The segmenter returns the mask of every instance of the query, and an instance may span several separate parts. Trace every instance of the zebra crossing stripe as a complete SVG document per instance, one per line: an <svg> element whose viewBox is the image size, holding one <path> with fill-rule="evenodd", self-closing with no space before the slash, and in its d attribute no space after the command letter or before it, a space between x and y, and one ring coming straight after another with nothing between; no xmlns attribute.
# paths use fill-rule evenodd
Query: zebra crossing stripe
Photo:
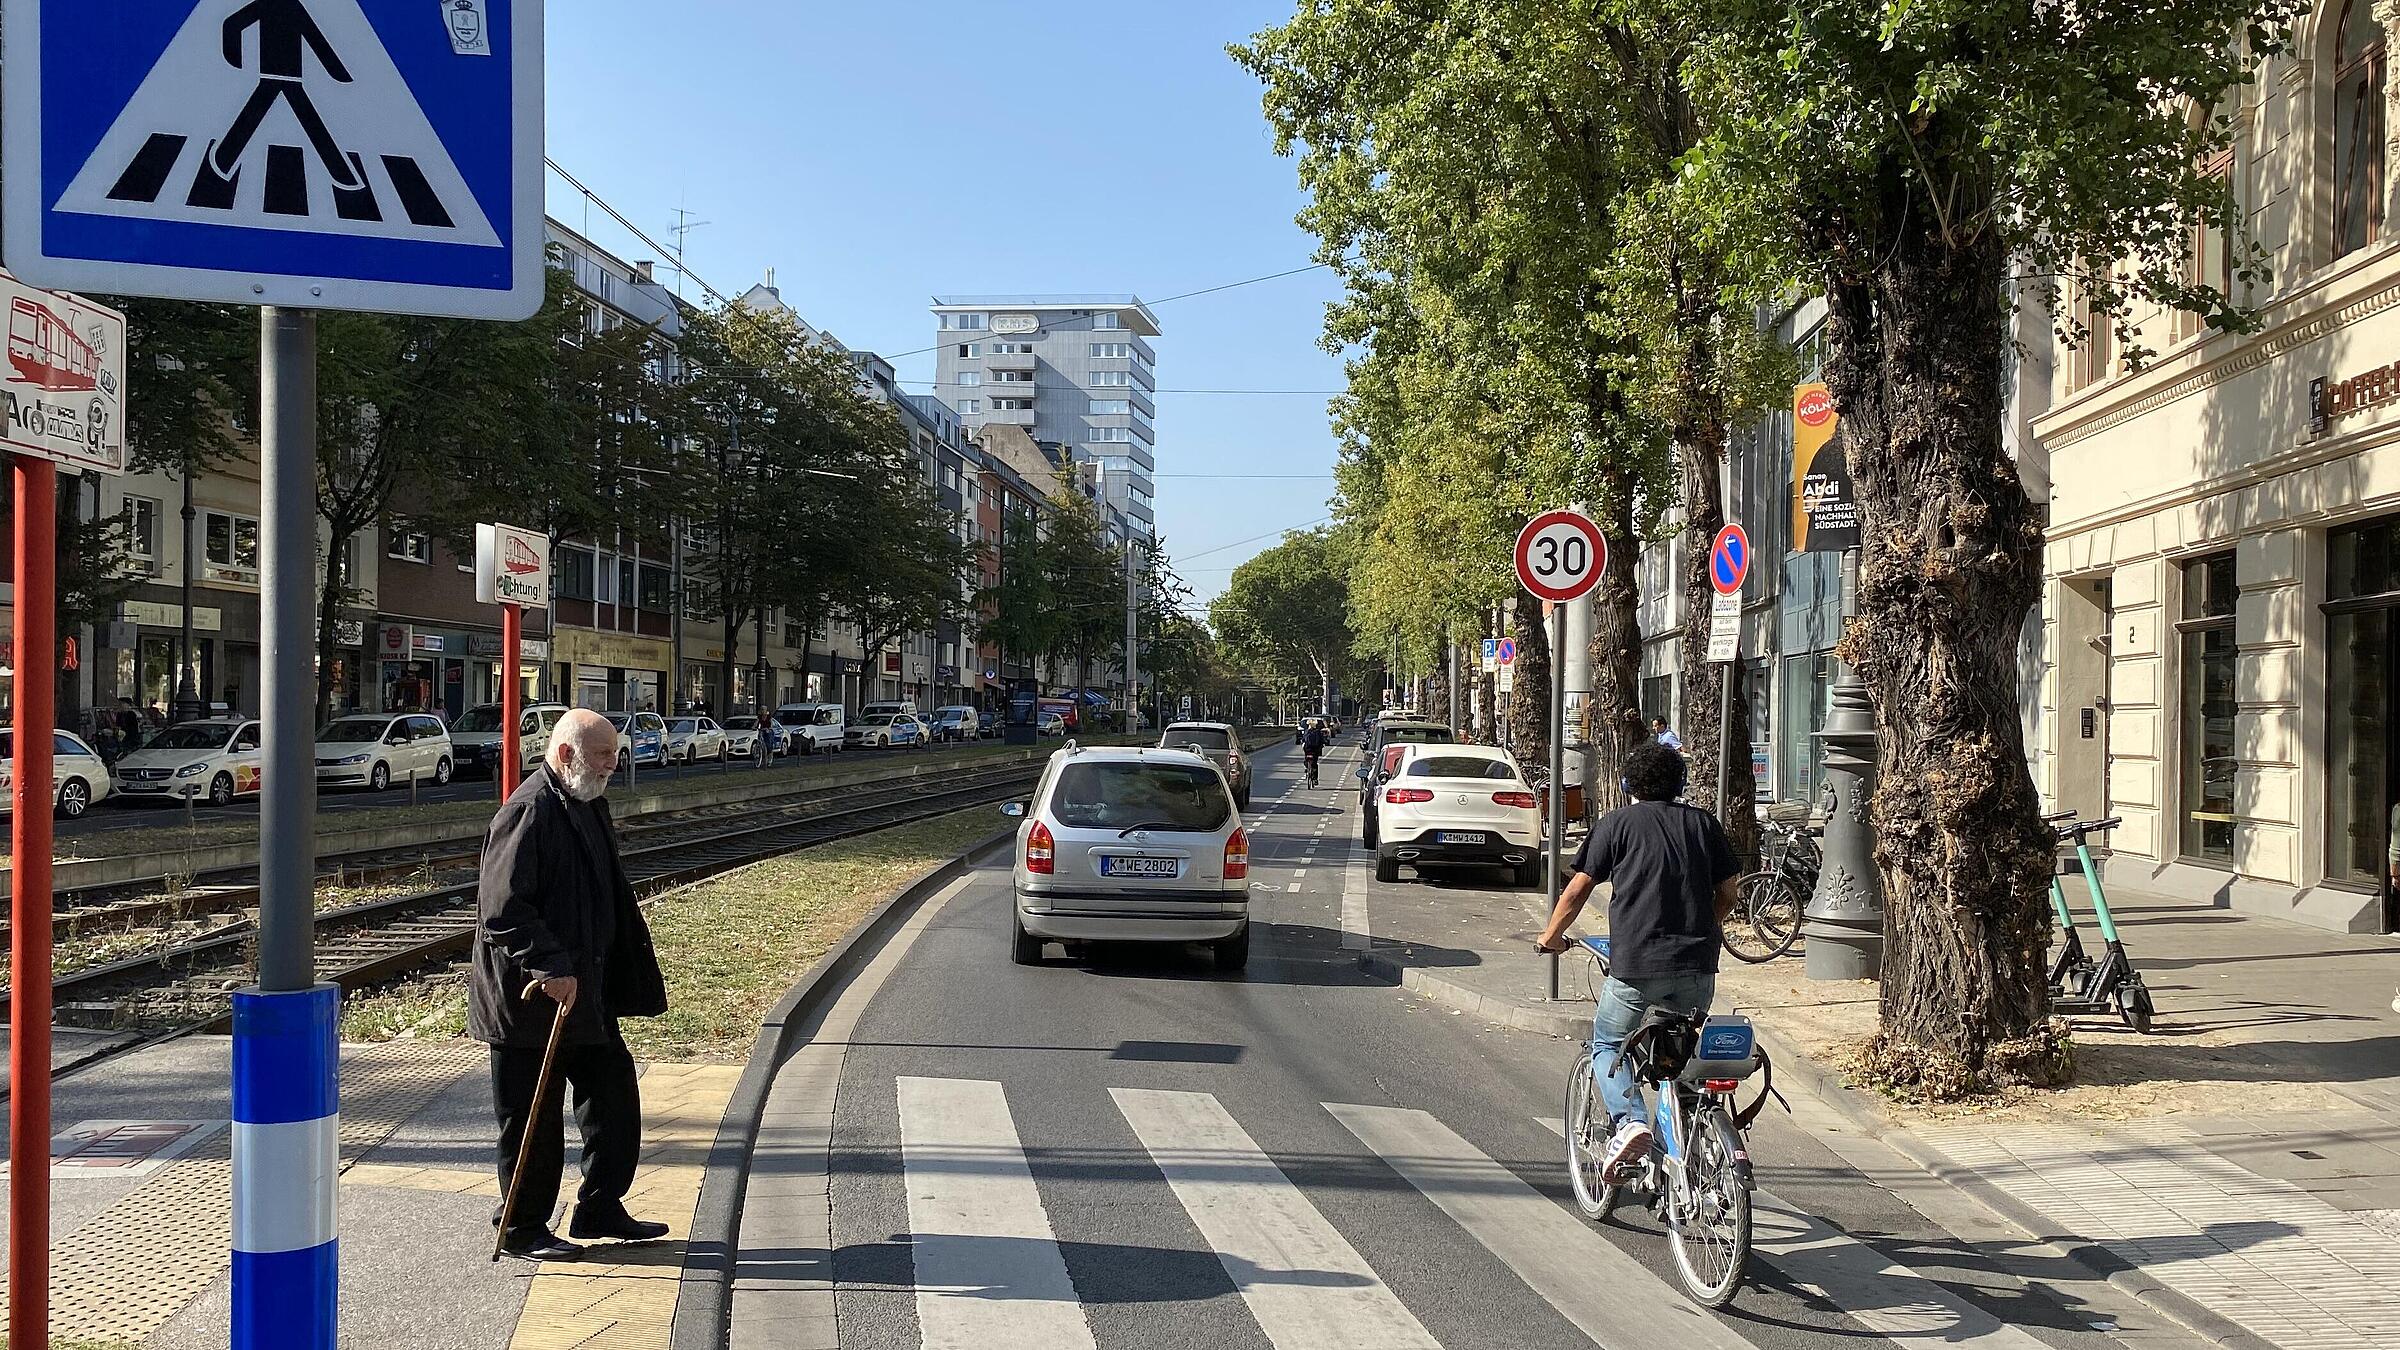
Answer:
<svg viewBox="0 0 2400 1350"><path fill-rule="evenodd" d="M1956 1295L1937 1280L1887 1259L1878 1251L1763 1190L1756 1195L1756 1248L1801 1286L1823 1295L1847 1316L1871 1330L1904 1340L1937 1339L1945 1347L1968 1347L1972 1350L2044 1350L2045 1343Z"/></svg>
<svg viewBox="0 0 2400 1350"><path fill-rule="evenodd" d="M1095 1344L1015 1130L1003 1088L999 1082L903 1076L898 1079L899 1116L918 1319L925 1350L1087 1350Z"/></svg>
<svg viewBox="0 0 2400 1350"><path fill-rule="evenodd" d="M1206 1093L1112 1087L1111 1095L1204 1238L1211 1245L1260 1328L1279 1350L1441 1350L1431 1335L1349 1244L1213 1097Z"/></svg>
<svg viewBox="0 0 2400 1350"><path fill-rule="evenodd" d="M1542 1195L1427 1112L1412 1109L1328 1103L1325 1109L1576 1327L1602 1345L1674 1346L1681 1350L1756 1350L1749 1342L1688 1301L1666 1294L1653 1274L1566 1209Z"/></svg>

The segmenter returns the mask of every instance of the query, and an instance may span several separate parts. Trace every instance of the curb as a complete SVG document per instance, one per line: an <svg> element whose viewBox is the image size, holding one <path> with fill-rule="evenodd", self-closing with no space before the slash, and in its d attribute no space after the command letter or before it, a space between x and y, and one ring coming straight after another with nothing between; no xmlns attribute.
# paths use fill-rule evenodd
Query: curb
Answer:
<svg viewBox="0 0 2400 1350"><path fill-rule="evenodd" d="M968 871L976 859L1014 838L1012 825L916 877L890 894L800 977L764 1019L724 1113L705 1165L701 1189L690 1225L677 1302L669 1336L670 1350L723 1350L729 1334L732 1288L752 1150L775 1073L793 1048L801 1026L843 989L889 937L929 898Z"/></svg>
<svg viewBox="0 0 2400 1350"><path fill-rule="evenodd" d="M2028 1235L2044 1252L2064 1259L2208 1341L2235 1350L2278 1350L2275 1344L2156 1279L2093 1240L2067 1230L2052 1219L1888 1119L1858 1090L1848 1086L1834 1072L1802 1053L1767 1026L1753 1022L1755 1033L1780 1065L1812 1095L1865 1136L1883 1143L1934 1178L1956 1189Z"/></svg>
<svg viewBox="0 0 2400 1350"><path fill-rule="evenodd" d="M1593 1017L1588 1005L1579 1002L1572 1005L1582 1011L1531 1009L1475 990L1423 967L1407 965L1386 954L1367 952L1358 959L1362 970L1436 1003L1470 1013L1495 1024L1572 1041L1588 1041Z"/></svg>

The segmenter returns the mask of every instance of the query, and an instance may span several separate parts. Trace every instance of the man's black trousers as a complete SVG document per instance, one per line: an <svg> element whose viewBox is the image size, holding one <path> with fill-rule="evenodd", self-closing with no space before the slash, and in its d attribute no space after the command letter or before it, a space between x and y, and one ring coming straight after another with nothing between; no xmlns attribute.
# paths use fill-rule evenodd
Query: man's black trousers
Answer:
<svg viewBox="0 0 2400 1350"><path fill-rule="evenodd" d="M612 1024L606 1043L559 1046L510 1227L518 1234L548 1227L557 1200L563 1164L562 1098L568 1084L574 1088L576 1120L582 1137L582 1179L577 1203L605 1216L618 1212L634 1178L640 1149L640 1105L637 1072L629 1051ZM505 1203L533 1103L542 1055L540 1048L495 1046L491 1048L492 1089L499 1132L497 1165L500 1191Z"/></svg>

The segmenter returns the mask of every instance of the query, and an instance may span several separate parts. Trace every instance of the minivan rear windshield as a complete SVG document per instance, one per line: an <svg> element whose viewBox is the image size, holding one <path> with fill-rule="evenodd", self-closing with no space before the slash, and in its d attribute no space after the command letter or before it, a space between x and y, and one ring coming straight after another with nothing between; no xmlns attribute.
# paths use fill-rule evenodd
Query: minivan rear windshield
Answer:
<svg viewBox="0 0 2400 1350"><path fill-rule="evenodd" d="M1454 739L1446 728L1426 726L1388 726L1379 729L1380 743L1386 745L1398 743L1445 743Z"/></svg>
<svg viewBox="0 0 2400 1350"><path fill-rule="evenodd" d="M1170 729L1162 739L1162 744L1170 748L1181 748L1188 745L1196 744L1207 750L1226 750L1231 748L1230 734L1223 730L1211 728L1176 727Z"/></svg>
<svg viewBox="0 0 2400 1350"><path fill-rule="evenodd" d="M1408 776L1444 778L1515 780L1517 775L1513 767L1504 761L1476 756L1427 756L1413 761L1407 770Z"/></svg>
<svg viewBox="0 0 2400 1350"><path fill-rule="evenodd" d="M1073 764L1061 773L1051 798L1051 810L1062 826L1079 829L1126 829L1139 825L1168 830L1207 832L1223 827L1233 810L1222 779L1212 770L1187 764L1183 765L1125 762Z"/></svg>

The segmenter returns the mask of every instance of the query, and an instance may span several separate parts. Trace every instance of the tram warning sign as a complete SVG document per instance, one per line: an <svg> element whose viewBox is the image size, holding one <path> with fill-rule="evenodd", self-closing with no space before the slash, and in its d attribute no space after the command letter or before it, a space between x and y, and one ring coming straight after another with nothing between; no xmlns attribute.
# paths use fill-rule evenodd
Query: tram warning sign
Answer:
<svg viewBox="0 0 2400 1350"><path fill-rule="evenodd" d="M8 266L32 284L230 303L522 319L539 307L543 292L541 0L365 4L364 0L222 0L100 5L84 0L4 0L5 175L1 178Z"/></svg>
<svg viewBox="0 0 2400 1350"><path fill-rule="evenodd" d="M1607 546L1595 522L1578 512L1557 509L1534 517L1522 530L1515 545L1515 566L1520 583L1536 597L1559 604L1579 599L1593 589L1607 565Z"/></svg>
<svg viewBox="0 0 2400 1350"><path fill-rule="evenodd" d="M78 296L35 289L0 271L0 306L7 316L6 365L0 369L0 450L50 460L75 470L122 474L125 469L125 318L120 312Z"/></svg>

